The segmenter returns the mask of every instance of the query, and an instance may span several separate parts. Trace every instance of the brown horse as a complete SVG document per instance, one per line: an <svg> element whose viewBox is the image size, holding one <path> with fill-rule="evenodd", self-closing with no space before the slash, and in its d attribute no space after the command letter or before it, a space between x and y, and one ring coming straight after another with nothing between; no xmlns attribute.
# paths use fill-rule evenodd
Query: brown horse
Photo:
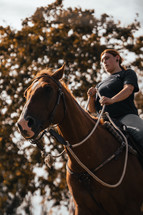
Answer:
<svg viewBox="0 0 143 215"><path fill-rule="evenodd" d="M125 149L114 159L113 159L101 168L95 171L96 177L105 182L105 184L97 180L90 174L86 173L84 166L91 172L105 160L111 156L118 149L120 144L112 134L108 132L104 125L100 122L95 131L90 135L89 135L98 120L91 117L89 113L81 108L65 85L65 84L59 81L62 78L64 66L52 74L48 70L44 70L37 74L33 82L26 91L26 103L22 113L18 122L19 127L23 136L27 139L36 139L39 133L50 126L52 124L57 124L62 135L68 144L67 151L68 156L67 183L74 200L75 206L75 215L142 215L143 191L143 173L142 168L136 156L130 153L129 154L125 175L121 183L116 186L112 186L118 182L122 174L125 161ZM84 139L83 143L76 147L71 147L80 142ZM80 163L84 164L82 167Z"/></svg>

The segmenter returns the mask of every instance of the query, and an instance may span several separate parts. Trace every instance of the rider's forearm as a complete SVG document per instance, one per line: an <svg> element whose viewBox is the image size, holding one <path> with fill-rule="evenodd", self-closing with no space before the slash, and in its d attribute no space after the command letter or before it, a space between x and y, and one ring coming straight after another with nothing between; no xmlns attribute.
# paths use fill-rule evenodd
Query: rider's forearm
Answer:
<svg viewBox="0 0 143 215"><path fill-rule="evenodd" d="M96 112L95 105L95 97L89 96L89 101L88 108L90 113L95 113Z"/></svg>
<svg viewBox="0 0 143 215"><path fill-rule="evenodd" d="M113 97L111 98L113 102L113 103L125 100L126 99L131 95L134 89L134 86L132 85L125 85L123 89L117 94Z"/></svg>

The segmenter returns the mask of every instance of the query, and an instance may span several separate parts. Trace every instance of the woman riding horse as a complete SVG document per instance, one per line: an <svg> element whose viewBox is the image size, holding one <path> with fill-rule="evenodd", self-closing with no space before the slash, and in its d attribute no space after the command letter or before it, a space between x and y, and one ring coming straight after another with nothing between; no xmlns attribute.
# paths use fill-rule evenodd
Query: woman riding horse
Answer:
<svg viewBox="0 0 143 215"><path fill-rule="evenodd" d="M128 161L127 163L128 147L119 151L121 143L110 133L108 131L102 123L96 124L99 121L93 117L79 105L71 93L67 88L60 80L62 78L64 67L63 67L51 74L46 70L39 72L25 94L26 98L26 103L18 122L19 128L23 136L27 139L36 140L39 133L53 124L57 124L59 130L65 140L65 147L68 155L67 172L67 183L74 200L75 206L75 215L141 215L143 199L143 171L137 157L133 154L129 154ZM114 154L116 159L112 159L100 168L96 168ZM121 181L117 183L121 177L122 174L124 176ZM119 152L117 157L114 152Z"/></svg>

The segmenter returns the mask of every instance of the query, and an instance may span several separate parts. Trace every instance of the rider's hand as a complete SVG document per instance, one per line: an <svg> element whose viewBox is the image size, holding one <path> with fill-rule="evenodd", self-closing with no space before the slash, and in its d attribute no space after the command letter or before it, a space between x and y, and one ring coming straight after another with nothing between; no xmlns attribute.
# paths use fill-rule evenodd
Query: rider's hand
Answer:
<svg viewBox="0 0 143 215"><path fill-rule="evenodd" d="M99 101L101 105L105 105L103 104L107 105L110 105L114 103L114 102L112 98L107 98L109 97L102 96L100 100Z"/></svg>
<svg viewBox="0 0 143 215"><path fill-rule="evenodd" d="M95 97L96 92L97 92L95 88L93 87L89 88L89 89L87 93L88 96L91 97Z"/></svg>

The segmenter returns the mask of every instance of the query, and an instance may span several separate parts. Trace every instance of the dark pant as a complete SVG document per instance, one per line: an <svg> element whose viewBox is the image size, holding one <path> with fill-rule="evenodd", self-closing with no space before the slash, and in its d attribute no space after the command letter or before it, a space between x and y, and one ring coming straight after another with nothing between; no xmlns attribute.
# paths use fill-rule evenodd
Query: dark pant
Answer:
<svg viewBox="0 0 143 215"><path fill-rule="evenodd" d="M138 116L133 114L129 114L125 116L120 119L120 122L126 125L128 131L135 141L135 142L140 144L143 148L143 120Z"/></svg>

